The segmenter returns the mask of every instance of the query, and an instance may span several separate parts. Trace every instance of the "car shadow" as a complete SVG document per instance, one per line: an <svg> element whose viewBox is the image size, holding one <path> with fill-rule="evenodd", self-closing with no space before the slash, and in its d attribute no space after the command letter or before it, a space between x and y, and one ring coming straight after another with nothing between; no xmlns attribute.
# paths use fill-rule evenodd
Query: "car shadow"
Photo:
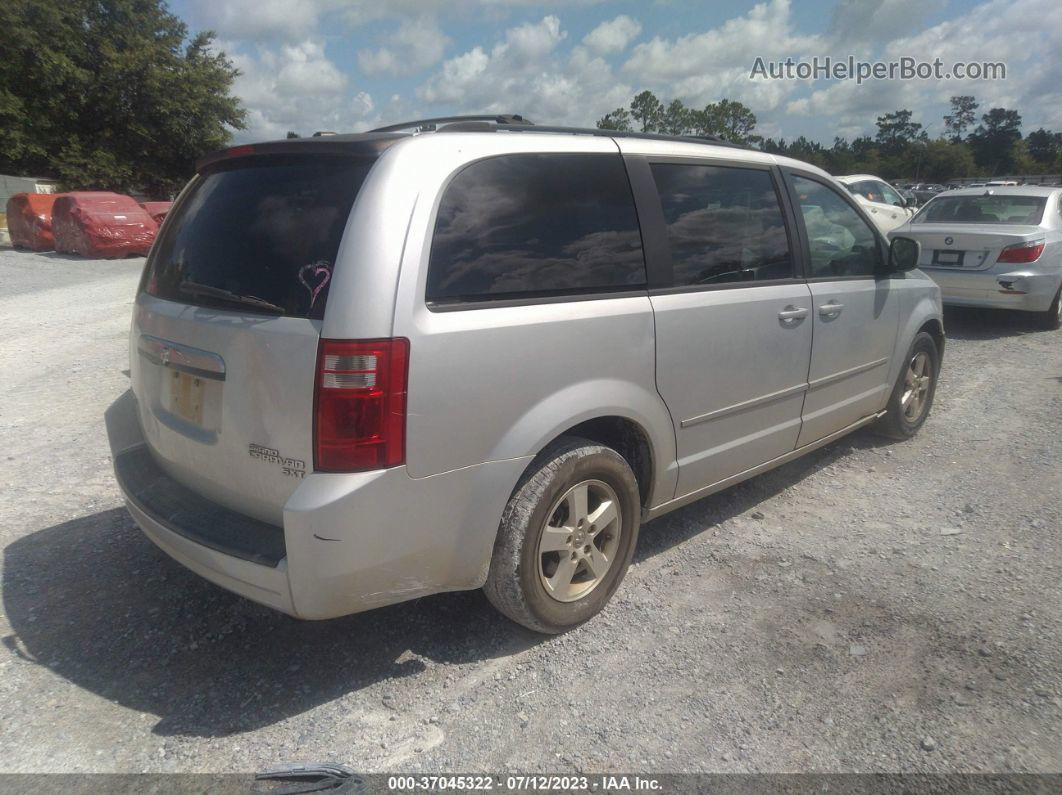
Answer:
<svg viewBox="0 0 1062 795"><path fill-rule="evenodd" d="M1033 313L984 308L960 307L947 306L944 312L944 324L947 337L965 340L986 340L1000 337L1053 332L1046 331L1037 325L1037 317Z"/></svg>
<svg viewBox="0 0 1062 795"><path fill-rule="evenodd" d="M60 523L18 539L4 549L2 598L13 633L1 639L8 653L42 666L101 697L134 710L160 716L154 734L217 737L268 726L360 689L423 672L429 662L452 665L508 656L550 640L514 624L493 610L479 591L442 594L335 620L310 623L293 619L214 586L168 558L143 535L121 507ZM856 448L874 447L886 442L860 432L764 475L656 520L644 527L636 559L650 558L729 518L737 516Z"/></svg>

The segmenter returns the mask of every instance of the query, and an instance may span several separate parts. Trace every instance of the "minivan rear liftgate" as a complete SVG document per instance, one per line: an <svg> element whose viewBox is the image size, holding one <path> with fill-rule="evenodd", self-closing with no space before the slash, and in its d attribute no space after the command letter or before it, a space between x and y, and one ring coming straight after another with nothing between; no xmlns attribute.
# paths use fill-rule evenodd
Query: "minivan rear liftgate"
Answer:
<svg viewBox="0 0 1062 795"><path fill-rule="evenodd" d="M237 148L237 156L215 160L195 178L172 211L146 267L135 310L131 340L131 380L151 461L176 483L229 510L279 529L285 503L314 464L314 399L321 324L340 244L352 205L375 158L336 155L257 154Z"/></svg>

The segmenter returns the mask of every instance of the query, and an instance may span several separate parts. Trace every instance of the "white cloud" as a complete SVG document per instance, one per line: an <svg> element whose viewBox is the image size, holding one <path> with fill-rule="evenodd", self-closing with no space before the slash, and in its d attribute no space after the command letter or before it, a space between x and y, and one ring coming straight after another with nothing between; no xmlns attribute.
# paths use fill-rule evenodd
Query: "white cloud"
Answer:
<svg viewBox="0 0 1062 795"><path fill-rule="evenodd" d="M444 62L441 70L417 90L418 98L431 103L459 103L466 107L470 105L495 105L499 101L511 108L513 104L524 99L527 83L540 78L547 59L567 34L560 29L560 20L554 16L547 16L537 23L526 23L508 30L503 40L495 45L489 54L479 46Z"/></svg>
<svg viewBox="0 0 1062 795"><path fill-rule="evenodd" d="M942 115L952 94L974 94L981 106L979 113L1001 106L1018 109L1023 114L1023 128L1027 132L1040 126L1062 127L1062 60L1043 55L1062 50L1062 6L1055 0L992 0L958 17L909 36L892 39L882 51L887 60L909 55L928 60L939 57L946 68L959 61L1001 61L1006 63L1008 80L898 80L868 81L858 86L854 80L830 84L788 104L785 111L794 115L823 116L837 119L839 126L857 127L872 133L876 116L902 107L914 110L914 119L925 125L932 136L942 132Z"/></svg>
<svg viewBox="0 0 1062 795"><path fill-rule="evenodd" d="M325 55L323 43L317 40L308 39L295 44L259 45L253 54L227 52L241 73L234 86L234 91L244 102L248 109L247 129L236 136L240 140L260 140L283 137L289 129L305 135L318 130L348 131L359 121L370 115L373 109L372 98L364 91L350 94L349 78Z"/></svg>
<svg viewBox="0 0 1062 795"><path fill-rule="evenodd" d="M599 23L580 40L569 36L562 11L501 30L491 38L470 41L446 59L451 24L474 18L477 29L548 4L543 0L229 0L189 0L226 38L219 42L243 72L234 89L248 105L252 130L240 139L273 137L293 128L303 133L323 128L356 130L387 121L453 113L522 113L542 123L589 125L614 108L627 105L638 90L652 89L662 101L677 98L696 108L725 97L743 102L757 114L761 134L791 138L802 133L827 143L835 135L874 134L876 117L897 108L910 108L931 134L938 134L950 95L973 93L985 110L994 106L1017 108L1023 114L1025 132L1040 126L1062 129L1062 59L1050 56L1062 49L1062 4L1055 0L990 0L956 12L946 21L924 30L921 21L941 11L944 0L838 0L822 31L811 35L796 26L789 0L763 0L740 16L676 36L651 35L653 20L599 13ZM889 59L907 55L924 59L1006 61L1007 81L917 81L819 82L749 79L754 58L807 60L816 55L844 58L850 53L861 59ZM424 72L417 88L373 102L373 77L406 77ZM356 53L360 72L334 64L323 48L326 30L330 48L345 46ZM549 7L589 5L597 0L564 0ZM374 20L374 27L355 27Z"/></svg>
<svg viewBox="0 0 1062 795"><path fill-rule="evenodd" d="M588 34L584 38L582 43L594 53L600 55L616 54L624 50L628 45L641 31L641 23L625 15L620 15L612 20L601 23Z"/></svg>
<svg viewBox="0 0 1062 795"><path fill-rule="evenodd" d="M401 75L415 74L439 62L442 58L446 47L450 40L439 28L435 20L428 17L420 17L401 23L397 30L384 39L385 46L372 50L359 50L358 60L361 70L368 75L382 74Z"/></svg>
<svg viewBox="0 0 1062 795"><path fill-rule="evenodd" d="M267 39L300 40L314 33L317 28L319 16L328 4L319 0L220 0L191 0L190 7L193 14L203 27L214 30L222 36L233 39L256 41Z"/></svg>
<svg viewBox="0 0 1062 795"><path fill-rule="evenodd" d="M929 15L942 9L946 4L946 0L839 0L833 12L829 33L838 43L877 42L888 41L918 28Z"/></svg>
<svg viewBox="0 0 1062 795"><path fill-rule="evenodd" d="M507 30L503 38L488 50L477 46L444 62L440 70L417 89L417 98L431 105L443 105L448 112L481 113L520 113L540 123L587 125L618 105L629 103L632 87L615 77L608 63L582 46L575 46L567 56L558 48L568 38L557 17L547 16L538 22L521 25Z"/></svg>

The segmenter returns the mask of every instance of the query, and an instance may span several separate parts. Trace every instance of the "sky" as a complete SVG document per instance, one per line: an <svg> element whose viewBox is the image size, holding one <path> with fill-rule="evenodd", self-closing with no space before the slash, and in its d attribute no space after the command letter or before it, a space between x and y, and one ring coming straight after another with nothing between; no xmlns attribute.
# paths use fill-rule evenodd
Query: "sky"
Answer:
<svg viewBox="0 0 1062 795"><path fill-rule="evenodd" d="M697 108L724 98L743 102L756 113L758 134L789 139L802 135L829 145L835 136L851 138L874 132L877 115L907 107L932 137L941 136L950 95L973 94L983 107L1013 107L1023 115L1023 133L1042 127L1062 131L1062 2L1052 0L767 0L763 2L658 0L286 0L171 0L171 9L195 30L215 30L217 48L225 52L242 72L233 89L248 109L247 128L234 136L237 143L283 137L289 129L306 135L318 130L353 132L400 121L453 114L518 113L538 123L588 126L644 89ZM886 61L906 56L928 61L1003 61L1007 68L1006 80L811 80L750 78L754 62L851 57Z"/></svg>

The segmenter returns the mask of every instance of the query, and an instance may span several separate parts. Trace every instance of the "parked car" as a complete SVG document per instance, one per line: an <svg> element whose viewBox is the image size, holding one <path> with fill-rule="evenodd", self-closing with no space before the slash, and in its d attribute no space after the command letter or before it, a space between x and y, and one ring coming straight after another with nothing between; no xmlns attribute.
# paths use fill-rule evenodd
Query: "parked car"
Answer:
<svg viewBox="0 0 1062 795"><path fill-rule="evenodd" d="M939 289L915 267L918 244L900 237L888 245L860 204L824 171L804 163L722 143L510 123L458 122L415 135L386 131L240 146L206 158L169 215L147 263L135 301L130 339L131 391L109 408L107 422L117 479L136 523L169 555L215 583L297 617L320 620L443 591L480 588L505 615L540 632L561 632L592 617L613 596L631 560L641 523L756 475L870 423L896 439L915 435L931 409L944 343Z"/></svg>
<svg viewBox="0 0 1062 795"><path fill-rule="evenodd" d="M1062 292L1062 189L1035 186L955 190L934 199L907 224L895 230L894 234L915 239L921 243L921 266L941 287L945 304L999 308L1037 313L1044 327L1055 329L1062 323L1060 296Z"/></svg>
<svg viewBox="0 0 1062 795"><path fill-rule="evenodd" d="M887 183L871 175L861 174L837 177L867 210L871 218L881 231L885 233L904 223L912 216L914 211L897 190Z"/></svg>
<svg viewBox="0 0 1062 795"><path fill-rule="evenodd" d="M68 192L57 197L53 207L52 224L56 251L96 258L114 258L135 255L146 256L152 245L159 226L136 201L127 195L108 192Z"/></svg>
<svg viewBox="0 0 1062 795"><path fill-rule="evenodd" d="M914 192L908 189L899 188L897 192L908 208L916 208L921 204Z"/></svg>
<svg viewBox="0 0 1062 795"><path fill-rule="evenodd" d="M146 201L139 204L160 227L168 212L172 206L173 202L169 201Z"/></svg>
<svg viewBox="0 0 1062 795"><path fill-rule="evenodd" d="M40 194L23 192L12 195L5 205L7 224L10 234L12 245L17 248L24 248L35 251L46 251L54 249L54 240L52 228L52 209L58 194Z"/></svg>

